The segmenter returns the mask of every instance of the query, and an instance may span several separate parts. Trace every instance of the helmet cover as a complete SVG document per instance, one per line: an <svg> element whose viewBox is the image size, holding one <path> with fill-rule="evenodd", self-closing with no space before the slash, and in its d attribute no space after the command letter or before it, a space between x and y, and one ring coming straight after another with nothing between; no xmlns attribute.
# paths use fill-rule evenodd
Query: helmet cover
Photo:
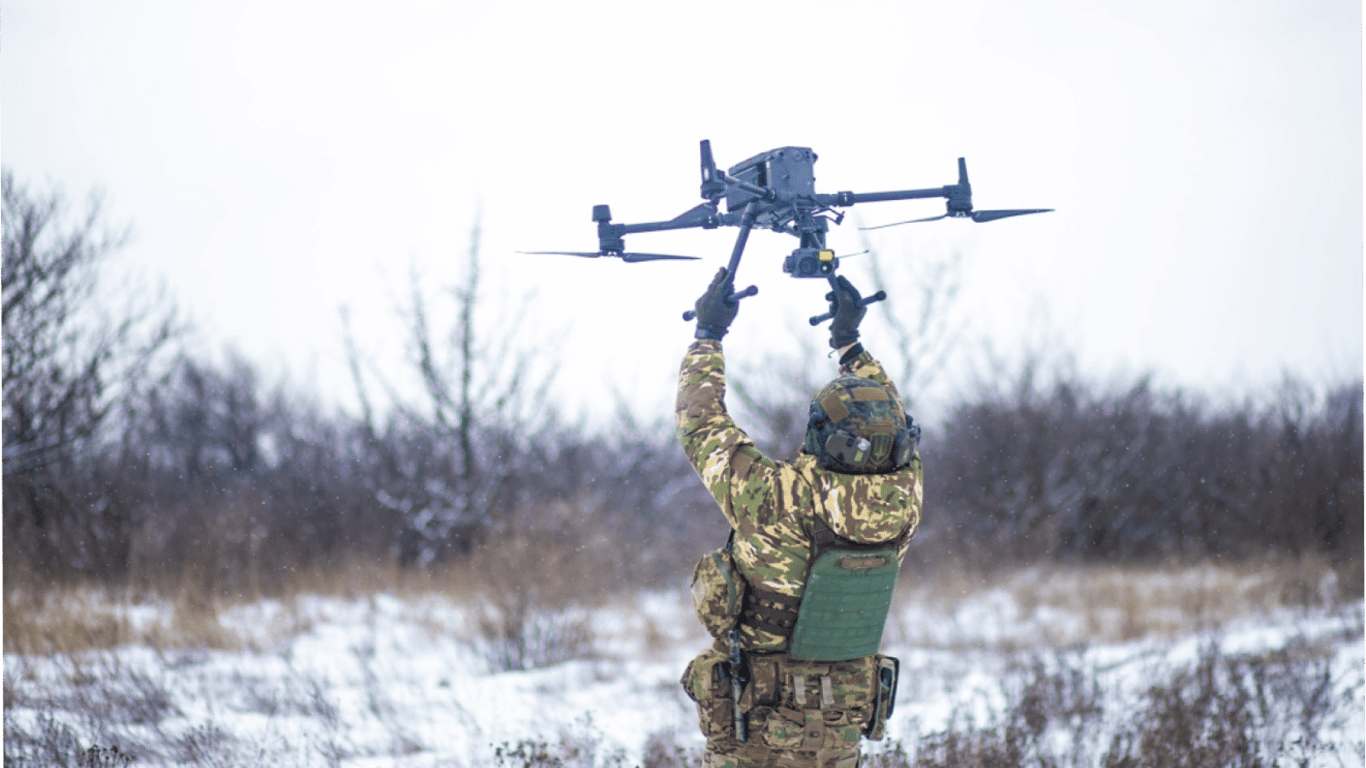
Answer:
<svg viewBox="0 0 1366 768"><path fill-rule="evenodd" d="M848 375L838 377L816 394L811 403L804 450L817 457L824 469L851 474L874 474L892 471L909 462L915 446L909 439L908 418L899 402L888 389L870 379Z"/></svg>

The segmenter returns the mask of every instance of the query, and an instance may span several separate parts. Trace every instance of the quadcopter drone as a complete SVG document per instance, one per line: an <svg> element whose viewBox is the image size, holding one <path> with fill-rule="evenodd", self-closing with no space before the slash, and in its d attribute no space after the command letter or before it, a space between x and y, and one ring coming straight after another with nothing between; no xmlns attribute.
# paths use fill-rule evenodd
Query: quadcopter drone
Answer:
<svg viewBox="0 0 1366 768"><path fill-rule="evenodd" d="M758 154L722 172L715 165L709 140L700 141L701 164L701 197L706 201L668 221L631 224L613 223L609 205L594 205L593 220L598 226L599 250L595 252L571 251L539 251L523 253L562 255L590 258L615 257L629 263L664 260L693 260L698 257L625 251L624 235L693 228L713 229L723 226L737 226L739 230L725 277L731 286L751 228L758 227L796 236L800 244L784 259L783 272L797 278L826 278L833 287L840 259L825 244L830 221L839 226L845 215L835 210L860 203L918 199L946 198L945 214L865 228L874 229L955 217L985 222L1016 216L1047 212L1054 209L1031 209L973 210L965 159L958 158L958 183L934 188L869 193L841 192L825 194L814 192L814 163L818 156L808 147L784 147ZM757 293L757 287L752 286L731 295L731 302ZM882 291L863 299L864 304L885 299L886 293ZM827 314L810 319L813 326L831 317ZM692 319L692 311L684 313L684 320ZM726 212L719 211L724 198Z"/></svg>

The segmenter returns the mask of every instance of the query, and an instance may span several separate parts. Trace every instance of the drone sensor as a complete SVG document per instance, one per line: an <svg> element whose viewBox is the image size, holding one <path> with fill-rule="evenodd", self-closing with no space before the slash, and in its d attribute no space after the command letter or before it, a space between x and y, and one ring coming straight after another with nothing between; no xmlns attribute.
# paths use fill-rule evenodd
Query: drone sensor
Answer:
<svg viewBox="0 0 1366 768"><path fill-rule="evenodd" d="M839 262L833 250L813 248L797 248L786 258L783 266L784 272L798 278L826 278L835 272Z"/></svg>

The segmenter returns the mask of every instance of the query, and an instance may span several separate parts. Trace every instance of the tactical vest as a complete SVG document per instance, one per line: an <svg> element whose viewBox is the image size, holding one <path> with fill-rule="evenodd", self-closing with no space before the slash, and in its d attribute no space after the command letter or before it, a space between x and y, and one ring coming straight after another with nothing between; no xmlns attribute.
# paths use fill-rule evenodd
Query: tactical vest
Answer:
<svg viewBox="0 0 1366 768"><path fill-rule="evenodd" d="M875 544L860 544L838 537L823 521L815 519L811 552L803 595L799 598L759 589L750 584L741 618L742 623L789 638L788 656L798 660L839 661L873 655L878 651L899 570L899 547L901 539Z"/></svg>

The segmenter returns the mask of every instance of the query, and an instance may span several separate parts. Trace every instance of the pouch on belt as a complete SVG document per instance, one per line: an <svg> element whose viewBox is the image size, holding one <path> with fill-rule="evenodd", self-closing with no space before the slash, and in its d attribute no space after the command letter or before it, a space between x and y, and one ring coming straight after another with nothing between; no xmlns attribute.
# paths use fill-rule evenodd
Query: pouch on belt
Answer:
<svg viewBox="0 0 1366 768"><path fill-rule="evenodd" d="M732 698L728 655L709 649L692 660L686 668L680 681L689 697L696 703L702 732L708 740L734 738L734 706Z"/></svg>
<svg viewBox="0 0 1366 768"><path fill-rule="evenodd" d="M732 554L734 531L724 547L704 555L696 564L691 584L691 593L696 613L700 621L713 637L722 638L734 627L740 615L744 601L746 582L735 566Z"/></svg>

